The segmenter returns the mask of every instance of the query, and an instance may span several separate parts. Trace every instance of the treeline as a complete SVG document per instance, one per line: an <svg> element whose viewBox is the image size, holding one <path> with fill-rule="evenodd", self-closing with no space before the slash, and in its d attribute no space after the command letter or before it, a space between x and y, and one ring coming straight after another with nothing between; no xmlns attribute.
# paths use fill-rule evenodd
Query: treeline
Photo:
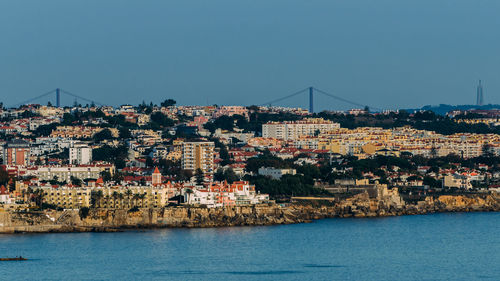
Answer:
<svg viewBox="0 0 500 281"><path fill-rule="evenodd" d="M392 113L385 115L372 115L368 114L355 116L335 113L322 112L315 115L316 116L339 123L341 127L353 129L359 127L379 127L388 129L405 126L410 126L416 129L423 130L433 131L440 134L449 135L457 133L500 134L500 127L491 126L482 123L476 124L470 124L463 122L456 122L452 119L446 116L438 115L431 111L418 112L412 115L405 111L401 111L398 113Z"/></svg>
<svg viewBox="0 0 500 281"><path fill-rule="evenodd" d="M222 116L212 121L205 124L204 128L212 132L219 128L223 130L233 131L236 128L242 129L245 132L254 132L261 133L262 128L262 124L264 124L273 121L281 122L284 121L292 121L299 120L303 118L303 116L297 115L290 113L282 113L278 114L266 113L261 113L254 111L250 110L249 118L248 119L243 116L239 115L227 116Z"/></svg>
<svg viewBox="0 0 500 281"><path fill-rule="evenodd" d="M418 170L419 166L428 166L428 172L439 173L439 169L454 169L458 166L477 169L479 163L488 165L490 172L500 171L500 156L486 155L469 159L465 159L453 154L443 157L428 158L420 156L413 156L409 153L403 153L401 157L383 156L377 156L373 158L361 159L354 157L347 157L331 163L325 159L319 159L319 165L295 165L292 158L285 160L269 155L265 155L249 159L247 163L247 170L253 173L253 176L246 176L245 179L256 185L257 190L264 193L268 193L274 198L280 198L294 196L322 195L327 193L314 187L314 183L318 181L333 184L336 179L362 179L364 173L370 173L379 178L379 182L389 184L388 174L395 166L400 171L416 175L407 180L423 180L423 184L433 187L441 187L441 181L427 175L419 175ZM293 168L297 170L297 175L285 175L279 180L274 180L257 174L259 167L288 168ZM224 179L225 174L218 173L217 179Z"/></svg>
<svg viewBox="0 0 500 281"><path fill-rule="evenodd" d="M302 166L293 164L294 159L286 160L267 154L262 156L248 159L246 167L248 171L253 173L255 176L246 176L245 179L256 186L256 190L264 193L268 193L273 198L281 198L293 196L325 195L329 192L314 187L315 180L320 179L324 179L323 175L327 175L328 173L317 166L307 164ZM259 167L288 168L293 168L297 170L297 175L285 175L279 180L275 180L268 177L257 175Z"/></svg>
<svg viewBox="0 0 500 281"><path fill-rule="evenodd" d="M125 161L128 156L128 148L124 145L116 147L105 145L92 151L92 156L93 160L98 161L106 161L115 164L116 168L121 169L125 167Z"/></svg>

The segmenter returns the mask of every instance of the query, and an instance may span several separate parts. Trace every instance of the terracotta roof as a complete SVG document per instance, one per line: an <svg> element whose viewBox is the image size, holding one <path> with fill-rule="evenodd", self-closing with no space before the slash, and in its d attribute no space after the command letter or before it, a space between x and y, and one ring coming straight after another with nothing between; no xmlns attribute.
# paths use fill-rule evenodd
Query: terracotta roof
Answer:
<svg viewBox="0 0 500 281"><path fill-rule="evenodd" d="M9 193L5 186L3 184L0 188L0 195L8 195Z"/></svg>

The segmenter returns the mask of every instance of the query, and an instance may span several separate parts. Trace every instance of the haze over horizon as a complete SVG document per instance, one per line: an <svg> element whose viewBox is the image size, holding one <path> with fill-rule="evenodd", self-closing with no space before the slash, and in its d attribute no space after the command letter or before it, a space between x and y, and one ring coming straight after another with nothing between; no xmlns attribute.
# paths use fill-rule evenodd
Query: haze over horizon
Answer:
<svg viewBox="0 0 500 281"><path fill-rule="evenodd" d="M475 86L480 78L483 82L485 103L500 103L500 83L497 78L500 68L500 37L495 36L500 22L498 1L444 0L400 1L396 0L310 1L275 0L241 1L218 0L208 1L151 1L145 2L123 1L1 1L0 6L0 30L2 37L0 48L0 99L6 106L17 103L58 87L99 102L113 105L154 101L157 105L166 98L173 98L180 104L261 104L311 86L360 103L380 108L413 108L431 104L475 104ZM353 107L316 94L315 110L345 109ZM279 105L307 107L308 97L304 94ZM63 96L62 104L72 104L74 100Z"/></svg>

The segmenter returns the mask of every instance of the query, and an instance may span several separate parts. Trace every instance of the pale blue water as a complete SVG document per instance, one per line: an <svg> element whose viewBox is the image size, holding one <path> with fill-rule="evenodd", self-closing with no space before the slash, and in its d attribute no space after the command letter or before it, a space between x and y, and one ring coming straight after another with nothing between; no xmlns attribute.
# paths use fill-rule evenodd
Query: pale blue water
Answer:
<svg viewBox="0 0 500 281"><path fill-rule="evenodd" d="M198 229L172 229L115 233L28 234L16 235L0 235L0 256L7 257L21 255L31 260L24 262L0 262L0 279L5 280L231 280L235 279L248 280L500 280L500 213L459 213L367 219L333 219L317 221L313 223L281 226Z"/></svg>

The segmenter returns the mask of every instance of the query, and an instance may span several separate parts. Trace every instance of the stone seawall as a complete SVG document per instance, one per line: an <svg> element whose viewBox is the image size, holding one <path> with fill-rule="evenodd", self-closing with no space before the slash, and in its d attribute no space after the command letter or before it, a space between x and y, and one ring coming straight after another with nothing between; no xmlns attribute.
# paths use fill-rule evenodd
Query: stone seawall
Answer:
<svg viewBox="0 0 500 281"><path fill-rule="evenodd" d="M447 212L500 211L500 195L496 194L488 195L471 195L428 197L424 200L412 205L388 199L372 199L365 193L340 201L323 200L316 198L304 198L284 207L279 205L265 205L219 208L173 207L154 209L142 209L136 212L130 212L118 209L92 209L86 217L81 217L77 210L32 212L23 213L17 212L0 212L0 233L39 232L58 232L119 231L125 229L179 227L214 227L286 224L307 222L318 219L340 217L373 217L424 214L440 212Z"/></svg>

